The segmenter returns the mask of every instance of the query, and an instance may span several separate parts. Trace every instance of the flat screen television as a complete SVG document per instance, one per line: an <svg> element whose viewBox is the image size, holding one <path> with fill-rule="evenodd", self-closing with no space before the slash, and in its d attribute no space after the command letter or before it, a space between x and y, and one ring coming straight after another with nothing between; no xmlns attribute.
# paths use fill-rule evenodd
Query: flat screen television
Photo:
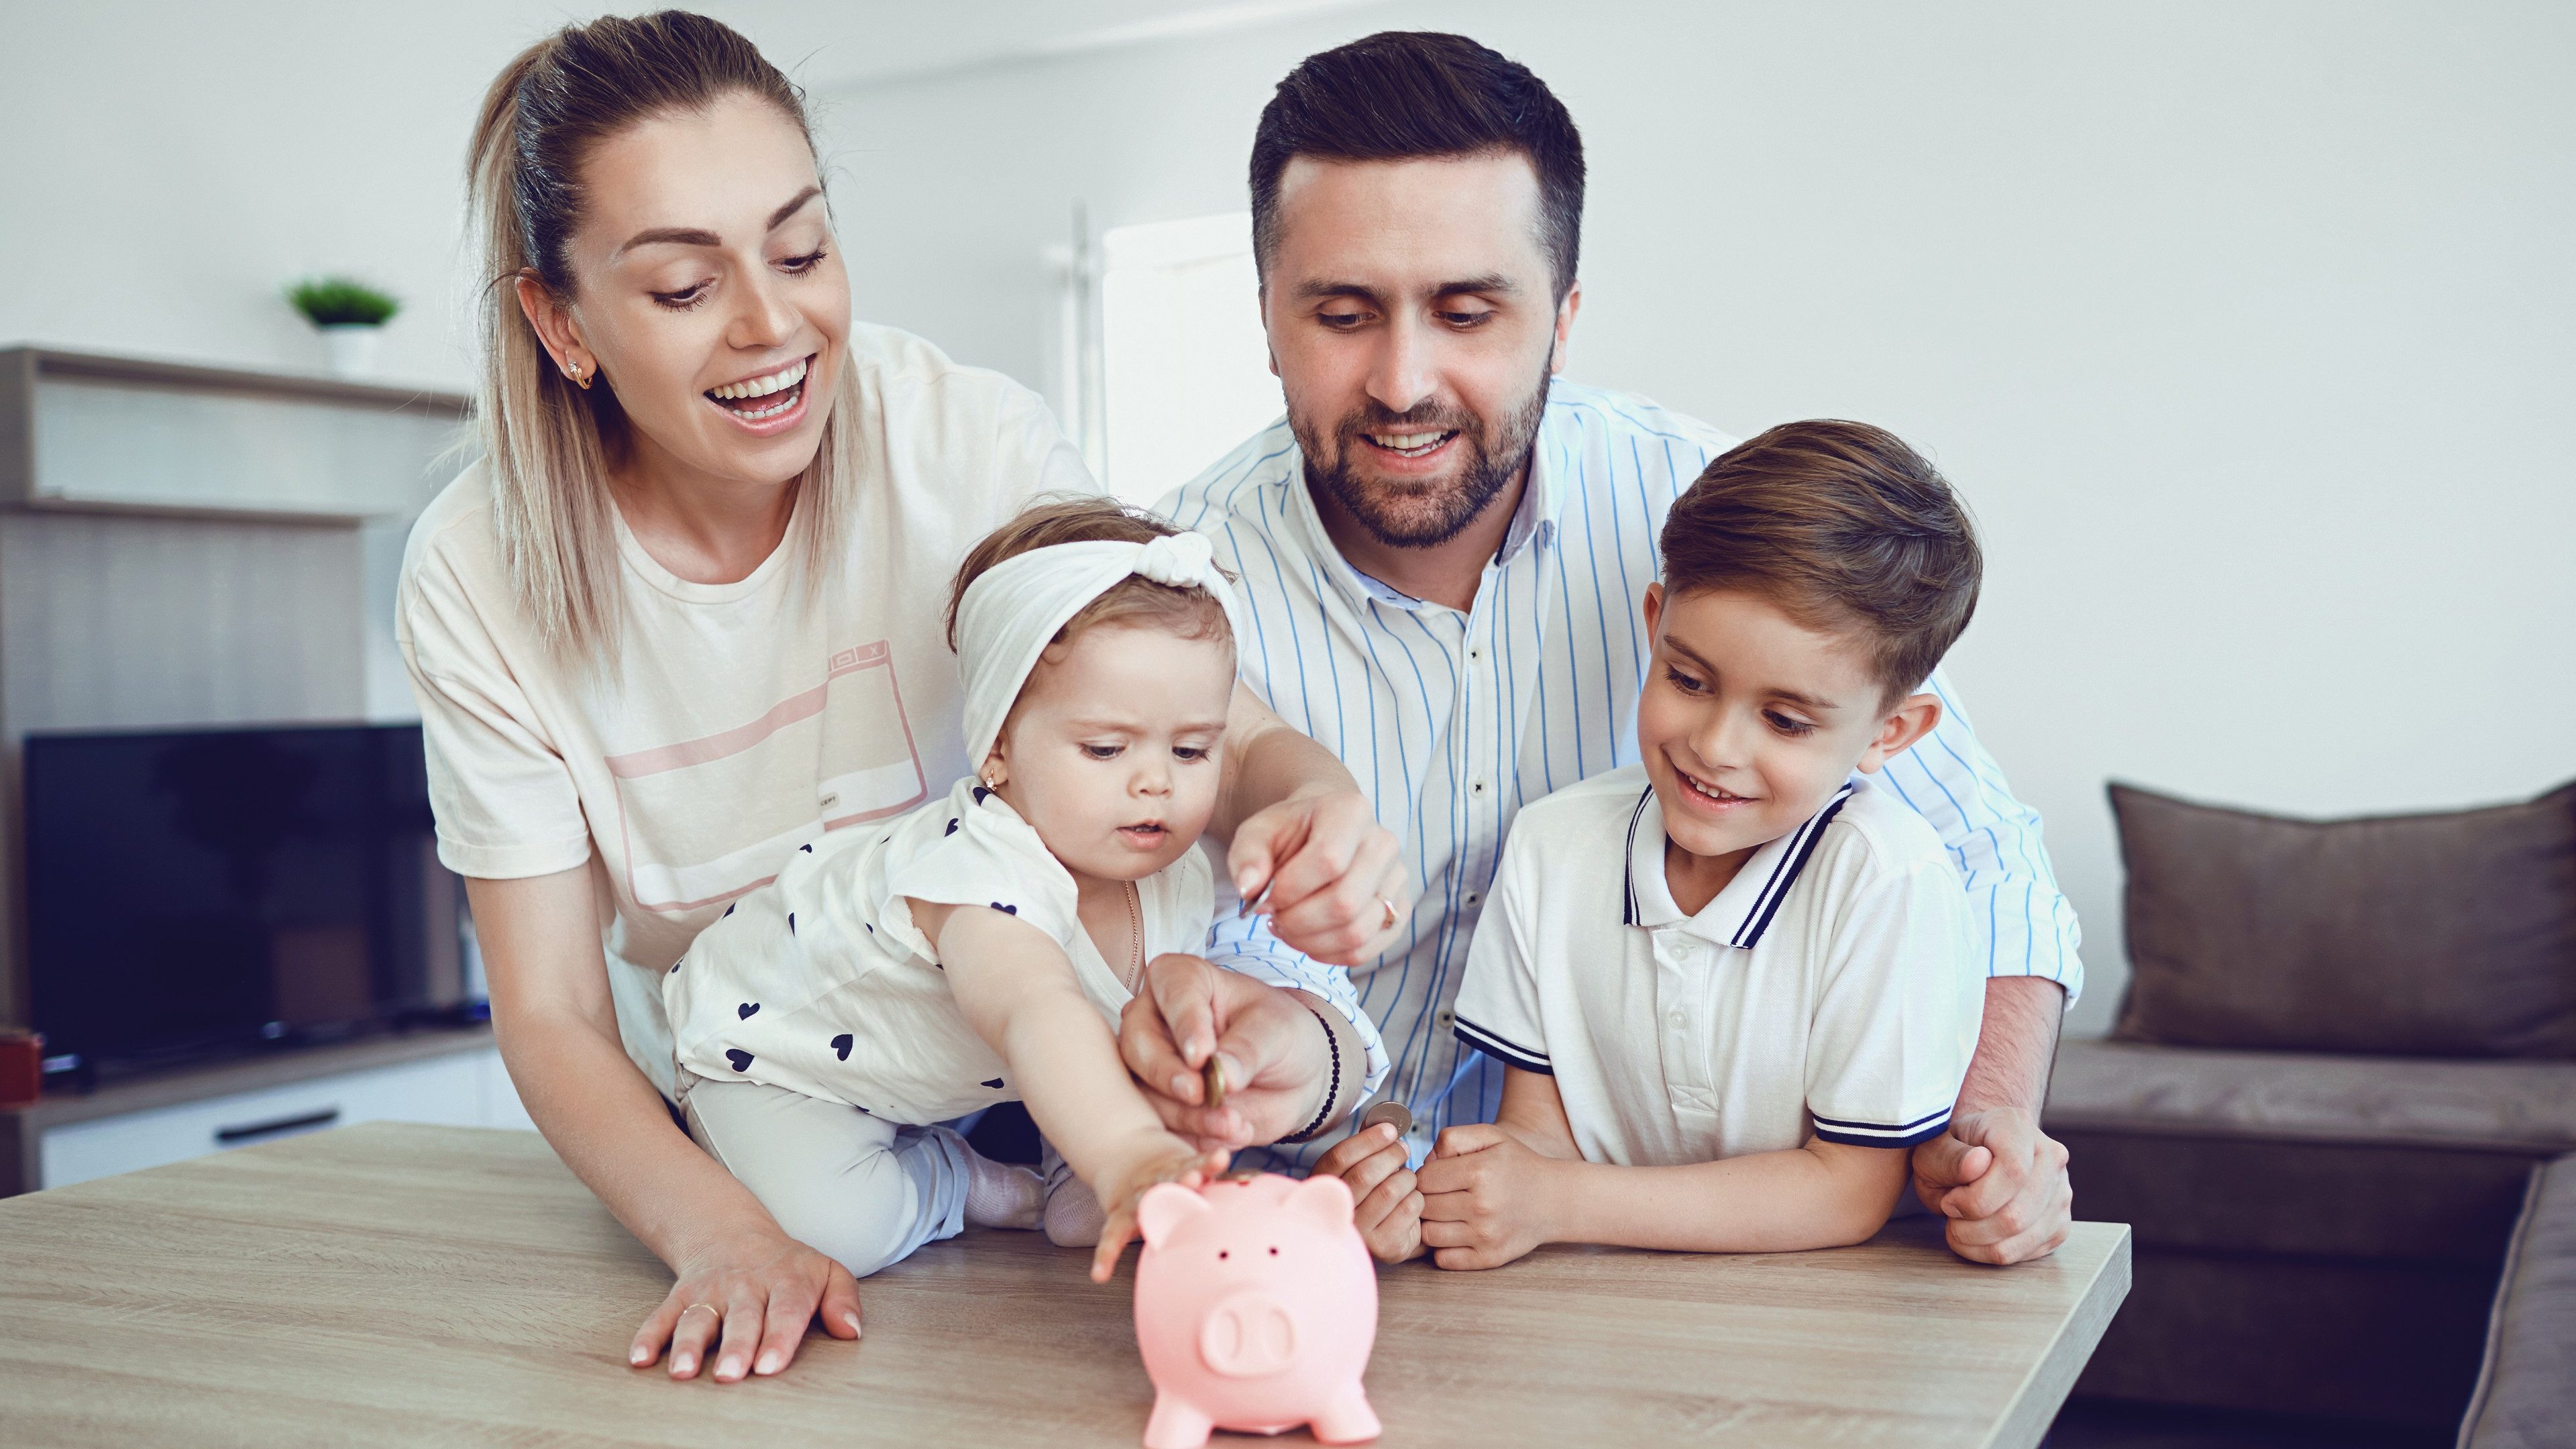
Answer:
<svg viewBox="0 0 2576 1449"><path fill-rule="evenodd" d="M23 748L29 979L33 1025L45 1035L47 1074L161 1064L244 1046L326 1039L421 1018L474 1015L481 994L459 939L461 883L436 862L420 729L415 725L229 729L178 733L30 734Z"/></svg>

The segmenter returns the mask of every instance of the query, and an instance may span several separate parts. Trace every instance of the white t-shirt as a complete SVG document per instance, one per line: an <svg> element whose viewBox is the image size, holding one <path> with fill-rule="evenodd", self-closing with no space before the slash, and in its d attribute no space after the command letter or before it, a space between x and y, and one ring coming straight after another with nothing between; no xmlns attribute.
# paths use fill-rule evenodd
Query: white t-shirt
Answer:
<svg viewBox="0 0 2576 1449"><path fill-rule="evenodd" d="M1456 1003L1455 1030L1462 1041L1520 1068L1553 1074L1579 1149L1588 1160L1626 1165L1677 1165L1800 1147L1810 1136L1859 1145L1907 1147L1943 1131L1977 1041L1985 981L1969 950L1964 893L1943 843L1922 817L1863 775L1798 829L1759 848L1705 909L1685 917L1666 886L1663 814L1640 765L1597 776L1526 807L1515 823Z"/></svg>
<svg viewBox="0 0 2576 1449"><path fill-rule="evenodd" d="M469 877L518 879L590 864L627 1054L668 1094L672 1048L658 978L729 902L769 881L798 846L831 831L897 816L930 800L930 783L963 775L958 671L941 622L951 576L969 547L1043 491L1097 491L1038 396L995 372L958 365L918 337L862 323L849 339L863 457L838 574L819 598L802 577L803 511L773 555L736 584L686 583L655 563L619 521L621 657L615 674L565 667L533 635L500 562L484 467L471 467L436 498L411 532L400 585L396 630L422 712L441 860Z"/></svg>
<svg viewBox="0 0 2576 1449"><path fill-rule="evenodd" d="M968 780L886 828L838 831L793 852L773 883L742 898L699 935L663 986L680 1068L701 1078L752 1080L855 1107L891 1122L917 1125L943 1121L1019 1096L998 1055L972 1030L952 995L935 946L915 928L905 898L1002 909L1043 932L1067 953L1081 989L1112 1034L1139 962L1106 963L1079 919L1076 882L1004 799ZM1208 861L1195 849L1136 885L1145 959L1201 949L1214 907Z"/></svg>

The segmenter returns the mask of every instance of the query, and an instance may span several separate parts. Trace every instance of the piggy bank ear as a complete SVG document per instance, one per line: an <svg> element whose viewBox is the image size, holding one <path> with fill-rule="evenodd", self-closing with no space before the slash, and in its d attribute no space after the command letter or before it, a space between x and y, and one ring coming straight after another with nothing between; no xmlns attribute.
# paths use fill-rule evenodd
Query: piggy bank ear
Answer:
<svg viewBox="0 0 2576 1449"><path fill-rule="evenodd" d="M1286 1202L1290 1211L1312 1217L1329 1229L1348 1228L1354 1222L1355 1204L1351 1190L1340 1177L1318 1174L1305 1178L1290 1194Z"/></svg>
<svg viewBox="0 0 2576 1449"><path fill-rule="evenodd" d="M1205 1198L1197 1191L1179 1184L1166 1182L1149 1189L1138 1203L1138 1221L1145 1241L1149 1244L1160 1242L1174 1232L1188 1219L1211 1210Z"/></svg>

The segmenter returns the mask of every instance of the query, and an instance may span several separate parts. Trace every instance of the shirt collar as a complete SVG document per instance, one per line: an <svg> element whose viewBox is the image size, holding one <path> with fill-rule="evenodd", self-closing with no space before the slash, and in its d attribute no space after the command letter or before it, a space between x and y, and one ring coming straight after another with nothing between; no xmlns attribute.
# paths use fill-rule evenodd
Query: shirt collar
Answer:
<svg viewBox="0 0 2576 1449"><path fill-rule="evenodd" d="M1414 611L1432 606L1355 569L1342 554L1322 522L1306 477L1302 448L1291 439L1282 505L1303 537L1304 546L1324 573L1355 608L1372 601ZM1533 443L1525 488L1494 563L1508 565L1534 541L1553 547L1566 489L1556 460L1562 432L1571 413L1550 402Z"/></svg>
<svg viewBox="0 0 2576 1449"><path fill-rule="evenodd" d="M1698 914L1685 917L1670 894L1665 872L1666 835L1660 803L1651 784L1642 793L1629 822L1623 924L1650 930L1673 927L1712 944L1749 949L1758 943L1786 895L1803 871L1825 829L1856 789L1848 781L1813 815L1795 829L1759 847L1724 888Z"/></svg>

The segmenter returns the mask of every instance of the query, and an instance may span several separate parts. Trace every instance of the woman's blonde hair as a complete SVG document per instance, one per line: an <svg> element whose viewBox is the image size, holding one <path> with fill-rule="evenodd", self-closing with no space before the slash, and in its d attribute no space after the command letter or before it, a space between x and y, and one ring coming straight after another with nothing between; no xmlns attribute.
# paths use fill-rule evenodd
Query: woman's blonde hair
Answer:
<svg viewBox="0 0 2576 1449"><path fill-rule="evenodd" d="M747 95L772 105L813 142L801 92L742 35L715 20L676 10L639 17L607 17L565 28L531 46L505 67L486 94L468 156L468 178L483 267L479 317L484 352L477 411L500 553L521 606L543 640L561 656L615 670L621 568L606 470L627 444L627 423L608 375L587 391L562 377L517 303L514 283L529 276L565 302L576 292L567 245L584 212L583 163L599 141L656 115L705 111L728 96ZM795 483L804 532L807 586L820 588L838 556L858 469L856 376L844 363L816 456Z"/></svg>

